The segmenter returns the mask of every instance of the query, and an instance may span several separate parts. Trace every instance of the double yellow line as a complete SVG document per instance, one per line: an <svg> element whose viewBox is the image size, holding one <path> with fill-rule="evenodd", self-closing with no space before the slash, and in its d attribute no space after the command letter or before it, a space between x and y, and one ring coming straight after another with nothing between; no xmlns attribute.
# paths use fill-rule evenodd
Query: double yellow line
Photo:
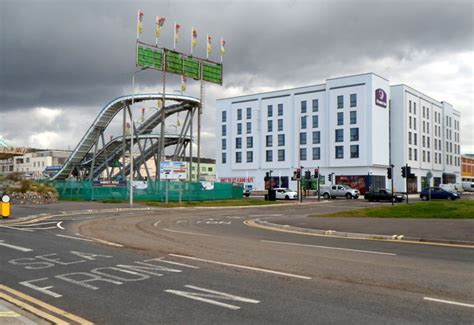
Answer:
<svg viewBox="0 0 474 325"><path fill-rule="evenodd" d="M0 298L40 317L55 324L63 325L70 324L79 324L92 325L93 323L80 317L48 304L44 302L11 288L4 285L0 285Z"/></svg>

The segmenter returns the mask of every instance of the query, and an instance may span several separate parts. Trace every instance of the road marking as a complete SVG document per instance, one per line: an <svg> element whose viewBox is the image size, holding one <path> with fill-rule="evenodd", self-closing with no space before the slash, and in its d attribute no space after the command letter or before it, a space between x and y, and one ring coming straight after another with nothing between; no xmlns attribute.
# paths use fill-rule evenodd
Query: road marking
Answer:
<svg viewBox="0 0 474 325"><path fill-rule="evenodd" d="M247 266L228 263L216 261L197 258L194 257L175 254L168 254L171 256L199 261L215 264L234 267L239 268L268 273L274 274L291 277L303 279L307 280L312 278L310 277L282 272L266 269Z"/></svg>
<svg viewBox="0 0 474 325"><path fill-rule="evenodd" d="M171 232L185 234L194 235L203 236L214 237L214 236L206 234L197 233L189 232L178 231L167 228L162 228L163 230Z"/></svg>
<svg viewBox="0 0 474 325"><path fill-rule="evenodd" d="M351 249L335 247L304 244L296 243L285 242L271 241L265 240L261 240L261 242L277 244L290 245L295 246L312 247L325 249L329 249L347 251L365 253L375 254L384 255L395 256L398 254L391 253L372 251L363 250Z"/></svg>
<svg viewBox="0 0 474 325"><path fill-rule="evenodd" d="M12 311L0 311L0 317L14 318L21 317L21 315L16 313Z"/></svg>
<svg viewBox="0 0 474 325"><path fill-rule="evenodd" d="M89 239L81 238L70 236L58 234L56 234L56 236L72 239L84 241L93 242L95 241Z"/></svg>
<svg viewBox="0 0 474 325"><path fill-rule="evenodd" d="M92 325L92 323L76 315L70 313L39 300L16 290L0 284L0 289L31 303L65 318L69 319L80 324L88 325ZM0 297L10 302L39 316L51 321L56 324L69 324L66 322L42 311L15 298L1 292L0 293Z"/></svg>
<svg viewBox="0 0 474 325"><path fill-rule="evenodd" d="M23 231L30 232L34 232L33 230L25 229L17 228L10 226L0 226L0 228L5 228L14 230Z"/></svg>
<svg viewBox="0 0 474 325"><path fill-rule="evenodd" d="M443 303L448 304L456 305L470 308L474 308L474 304L461 303L459 302L445 300L432 298L428 297L425 297L422 299L430 301Z"/></svg>
<svg viewBox="0 0 474 325"><path fill-rule="evenodd" d="M57 223L56 226L62 230L64 230L66 229L62 227L61 224L63 221L61 221Z"/></svg>
<svg viewBox="0 0 474 325"><path fill-rule="evenodd" d="M190 285L185 285L185 287L199 291L202 291L206 293L192 292L166 289L165 292L171 293L177 295L191 299L196 300L203 302L234 310L240 309L239 306L232 305L216 301L208 298L222 299L256 304L260 302L260 301L229 294L226 293Z"/></svg>
<svg viewBox="0 0 474 325"><path fill-rule="evenodd" d="M163 259L165 258L160 258L156 259L159 260L161 262L170 264L175 265L181 266L194 269L199 269L199 267L191 265L181 263L165 260Z"/></svg>
<svg viewBox="0 0 474 325"><path fill-rule="evenodd" d="M158 220L152 225L155 227L157 227L158 223L162 222L160 221L162 220Z"/></svg>
<svg viewBox="0 0 474 325"><path fill-rule="evenodd" d="M23 252L29 252L33 251L33 249L17 246L5 243L4 242L3 240L0 240L0 246L2 246L17 250Z"/></svg>
<svg viewBox="0 0 474 325"><path fill-rule="evenodd" d="M248 215L248 217L276 217L283 216L283 214L258 214L254 215Z"/></svg>
<svg viewBox="0 0 474 325"><path fill-rule="evenodd" d="M85 236L81 234L77 233L74 234L85 238L90 239L97 242L106 244L107 245L118 247L124 247L123 245L107 241L91 237Z"/></svg>

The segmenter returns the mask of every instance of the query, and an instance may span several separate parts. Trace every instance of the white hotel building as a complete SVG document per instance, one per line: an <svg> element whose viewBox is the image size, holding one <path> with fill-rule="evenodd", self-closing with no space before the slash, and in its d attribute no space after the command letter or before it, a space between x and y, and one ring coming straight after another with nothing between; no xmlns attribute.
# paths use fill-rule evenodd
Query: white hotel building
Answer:
<svg viewBox="0 0 474 325"><path fill-rule="evenodd" d="M388 80L373 73L359 75L330 79L324 84L243 96L221 99L217 100L217 176L222 181L242 182L253 189L264 189L264 173L271 171L275 182L284 187L296 188L296 182L291 180L294 170L301 166L314 172L314 168L320 168L320 174L324 175L328 185L328 175L334 172L333 183L349 184L364 191L369 186L390 188L390 182L386 179L390 158L394 166L394 189L404 191L406 181L401 176L401 167L408 163L415 177L408 180L411 191L419 191L424 184L427 172L432 171L434 184L460 181L460 166L459 129L460 113L444 102L439 102L405 85L390 86Z"/></svg>

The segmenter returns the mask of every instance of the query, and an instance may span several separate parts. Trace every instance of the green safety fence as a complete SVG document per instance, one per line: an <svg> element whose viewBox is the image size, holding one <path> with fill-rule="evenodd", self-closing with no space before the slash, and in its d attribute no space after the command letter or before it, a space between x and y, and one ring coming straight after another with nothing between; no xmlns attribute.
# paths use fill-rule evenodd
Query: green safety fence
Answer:
<svg viewBox="0 0 474 325"><path fill-rule="evenodd" d="M134 188L133 198L137 201L161 201L163 202L220 200L229 199L242 198L243 190L243 186L229 183L174 182L173 181L147 181ZM109 185L98 184L90 181L56 181L51 184L57 189L60 199L73 200L129 200L129 186L124 183L121 187L117 184Z"/></svg>

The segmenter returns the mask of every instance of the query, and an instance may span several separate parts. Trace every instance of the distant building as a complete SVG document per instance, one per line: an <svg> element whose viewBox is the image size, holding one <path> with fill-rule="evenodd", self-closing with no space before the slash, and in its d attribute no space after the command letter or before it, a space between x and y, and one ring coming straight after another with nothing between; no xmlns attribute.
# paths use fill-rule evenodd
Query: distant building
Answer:
<svg viewBox="0 0 474 325"><path fill-rule="evenodd" d="M467 181L474 182L474 154L464 154L466 155L462 155L461 159L462 173L462 181Z"/></svg>
<svg viewBox="0 0 474 325"><path fill-rule="evenodd" d="M390 188L391 183L387 178L387 168L390 162L395 165L393 172L395 190L404 191L406 180L401 177L401 166L410 165L413 176L408 179L410 192L416 192L426 185L428 171L433 175L432 183L453 183L460 180L461 161L460 156L460 113L446 102L439 102L405 85L390 86L387 79L372 73L329 79L323 84L222 99L217 100L216 120L217 140L217 172L221 181L239 181L255 189L263 189L265 172L272 171L272 182L278 186L296 188L296 182L291 180L294 171L301 166L313 173L318 166L326 184L330 174L334 183L349 184L360 189L363 193L370 187Z"/></svg>
<svg viewBox="0 0 474 325"><path fill-rule="evenodd" d="M40 151L32 152L16 157L12 158L12 167L8 167L15 172L19 172L23 173L28 176L35 178L44 176L44 173L48 167L62 166L71 153L71 151L61 150L42 150Z"/></svg>

